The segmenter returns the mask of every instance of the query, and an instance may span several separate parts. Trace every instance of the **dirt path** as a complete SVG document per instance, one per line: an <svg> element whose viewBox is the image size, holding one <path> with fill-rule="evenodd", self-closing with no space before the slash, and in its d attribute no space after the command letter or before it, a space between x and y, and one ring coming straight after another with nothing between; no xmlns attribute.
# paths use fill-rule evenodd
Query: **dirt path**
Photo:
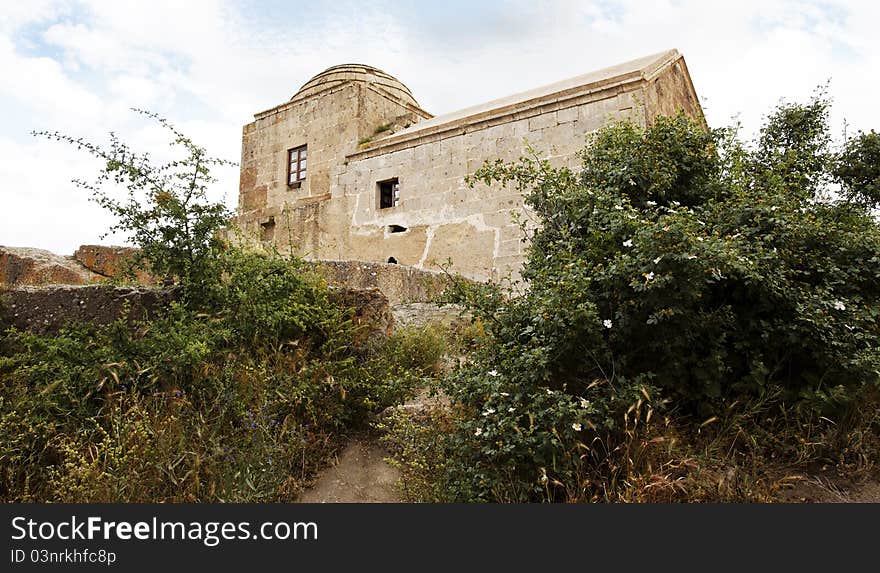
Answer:
<svg viewBox="0 0 880 573"><path fill-rule="evenodd" d="M780 497L780 501L788 503L880 503L880 481L871 480L857 484L838 483L828 478L817 476L812 476L799 483L789 490L784 492Z"/></svg>
<svg viewBox="0 0 880 573"><path fill-rule="evenodd" d="M400 472L385 461L389 454L372 436L362 436L352 440L338 456L336 464L322 471L319 475L316 484L300 496L299 503L401 503L402 499L394 487L400 477ZM437 306L429 303L396 304L392 309L396 325L419 327L432 323L451 324L460 319L461 309L454 305ZM422 393L398 407L408 411L420 412L430 400L426 392Z"/></svg>
<svg viewBox="0 0 880 573"><path fill-rule="evenodd" d="M340 454L335 465L328 468L321 473L314 487L306 491L300 496L299 503L394 503L402 501L393 486L400 477L399 471L383 460L389 454L371 438L355 438Z"/></svg>

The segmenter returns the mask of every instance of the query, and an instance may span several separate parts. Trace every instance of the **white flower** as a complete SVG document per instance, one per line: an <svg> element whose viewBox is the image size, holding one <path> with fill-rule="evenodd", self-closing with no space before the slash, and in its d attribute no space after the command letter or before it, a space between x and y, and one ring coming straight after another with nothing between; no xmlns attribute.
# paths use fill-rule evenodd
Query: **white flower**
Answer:
<svg viewBox="0 0 880 573"><path fill-rule="evenodd" d="M488 374L493 377L497 377L499 374L496 369L495 371L494 369L490 371L489 370Z"/></svg>
<svg viewBox="0 0 880 573"><path fill-rule="evenodd" d="M505 392L500 392L500 396L507 397L509 396L509 393Z"/></svg>
<svg viewBox="0 0 880 573"><path fill-rule="evenodd" d="M833 303L833 307L837 310L843 311L847 309L844 303L840 301L836 301Z"/></svg>
<svg viewBox="0 0 880 573"><path fill-rule="evenodd" d="M475 432L474 435L478 437L482 435L483 433L483 429L478 427Z"/></svg>
<svg viewBox="0 0 880 573"><path fill-rule="evenodd" d="M553 390L552 390L548 388L547 390L546 388L546 392L548 395L552 395L553 394Z"/></svg>
<svg viewBox="0 0 880 573"><path fill-rule="evenodd" d="M579 402L581 408L585 408L583 409L589 408L590 404L591 404L590 401L585 399L581 398Z"/></svg>
<svg viewBox="0 0 880 573"><path fill-rule="evenodd" d="M702 237L697 237L697 239L699 242L703 242L704 240L704 238Z"/></svg>
<svg viewBox="0 0 880 573"><path fill-rule="evenodd" d="M655 206L658 204L654 201L652 201L650 200L645 203L649 206Z"/></svg>
<svg viewBox="0 0 880 573"><path fill-rule="evenodd" d="M495 413L496 412L494 409L490 408L481 414L484 416L488 416Z"/></svg>
<svg viewBox="0 0 880 573"><path fill-rule="evenodd" d="M685 257L690 260L691 259L696 259L697 257L696 255L690 254Z"/></svg>
<svg viewBox="0 0 880 573"><path fill-rule="evenodd" d="M647 281L650 281L654 279L655 275L653 272L649 272L644 275Z"/></svg>
<svg viewBox="0 0 880 573"><path fill-rule="evenodd" d="M661 255L653 260L654 264L657 264L662 260L663 256Z"/></svg>
<svg viewBox="0 0 880 573"><path fill-rule="evenodd" d="M511 413L515 411L517 409L514 407L510 407L509 409L508 407L508 412Z"/></svg>
<svg viewBox="0 0 880 573"><path fill-rule="evenodd" d="M605 327L606 328L612 328L612 321L609 319L605 319L604 321L603 319L603 324Z"/></svg>
<svg viewBox="0 0 880 573"><path fill-rule="evenodd" d="M578 432L582 430L582 425L579 423L573 423L571 427L576 431L578 431Z"/></svg>
<svg viewBox="0 0 880 573"><path fill-rule="evenodd" d="M628 239L622 243L624 247L631 247L633 243L632 239Z"/></svg>

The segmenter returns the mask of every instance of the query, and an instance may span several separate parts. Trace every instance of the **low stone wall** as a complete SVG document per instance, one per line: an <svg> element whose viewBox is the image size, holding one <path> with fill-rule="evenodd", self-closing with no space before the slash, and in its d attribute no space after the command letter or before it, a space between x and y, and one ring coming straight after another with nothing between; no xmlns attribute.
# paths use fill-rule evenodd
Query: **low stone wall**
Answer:
<svg viewBox="0 0 880 573"><path fill-rule="evenodd" d="M130 322L151 317L178 298L177 290L145 287L114 287L107 285L55 285L15 287L0 291L0 327L12 326L20 330L43 334L55 333L68 321L86 322L96 324L109 324L124 314L127 308ZM387 297L377 289L332 288L330 295L332 302L355 308L354 323L365 327L361 335L362 340L388 335L393 327L393 319Z"/></svg>
<svg viewBox="0 0 880 573"><path fill-rule="evenodd" d="M83 245L70 257L60 256L45 250L29 248L0 247L0 286L79 285L96 284L116 276L123 271L127 259L137 251L133 248L95 245ZM358 289L378 288L387 297L392 305L414 302L426 302L442 292L448 283L444 274L395 264L355 261L315 260L305 262L309 267L325 279L330 286ZM138 285L155 286L158 281L148 273L138 272L134 280Z"/></svg>
<svg viewBox="0 0 880 573"><path fill-rule="evenodd" d="M371 288L379 289L388 299L391 305L413 302L425 302L442 293L447 284L446 276L442 273L417 269L402 265L383 263L356 261L317 260L306 262L331 285L358 289Z"/></svg>
<svg viewBox="0 0 880 573"><path fill-rule="evenodd" d="M113 287L106 285L54 285L18 287L0 291L0 307L3 323L21 330L42 334L55 333L68 321L90 322L96 324L109 324L121 316L127 308L130 321L140 320L154 315L157 311L171 303L178 296L174 290L139 287Z"/></svg>

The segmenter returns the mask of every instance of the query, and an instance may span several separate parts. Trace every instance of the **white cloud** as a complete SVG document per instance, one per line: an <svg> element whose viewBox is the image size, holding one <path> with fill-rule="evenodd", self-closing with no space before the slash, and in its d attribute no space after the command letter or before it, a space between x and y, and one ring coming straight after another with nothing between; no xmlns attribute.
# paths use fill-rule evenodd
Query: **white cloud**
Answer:
<svg viewBox="0 0 880 573"><path fill-rule="evenodd" d="M0 67L3 71L3 77L0 81L0 93L17 100L24 107L33 113L35 122L49 122L60 127L72 127L83 121L96 121L104 112L104 105L100 98L88 89L71 80L59 62L49 57L31 57L20 55L8 38L0 36Z"/></svg>
<svg viewBox="0 0 880 573"><path fill-rule="evenodd" d="M97 162L71 149L61 148L46 141L36 140L26 143L0 138L0 157L8 158L0 163L0 201L2 217L2 229L0 243L6 245L44 248L63 254L71 254L78 244L96 243L113 221L98 206L90 202L86 193L70 183L73 176L95 173Z"/></svg>

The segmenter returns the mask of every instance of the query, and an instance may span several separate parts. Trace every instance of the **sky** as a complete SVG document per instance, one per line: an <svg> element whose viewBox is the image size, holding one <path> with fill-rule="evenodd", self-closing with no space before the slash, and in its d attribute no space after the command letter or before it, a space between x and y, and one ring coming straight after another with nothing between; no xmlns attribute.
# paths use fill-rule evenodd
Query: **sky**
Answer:
<svg viewBox="0 0 880 573"><path fill-rule="evenodd" d="M80 150L29 135L32 130L55 130L101 143L112 130L138 150L167 155L167 139L160 128L129 110L134 106L159 113L215 156L239 160L241 127L253 119L253 114L287 101L311 76L339 63L364 63L383 69L405 83L425 110L439 115L674 47L683 53L710 126L717 127L740 121L746 134L754 133L764 117L780 100L805 102L819 85L830 82L834 132L880 129L880 73L880 3L874 1L714 0L548 0L345 1L239 0L0 0L0 245L38 247L69 255L82 243L122 244L123 236L100 237L113 221L70 180L95 176L99 165ZM232 166L218 171L211 197L236 207L239 170Z"/></svg>

